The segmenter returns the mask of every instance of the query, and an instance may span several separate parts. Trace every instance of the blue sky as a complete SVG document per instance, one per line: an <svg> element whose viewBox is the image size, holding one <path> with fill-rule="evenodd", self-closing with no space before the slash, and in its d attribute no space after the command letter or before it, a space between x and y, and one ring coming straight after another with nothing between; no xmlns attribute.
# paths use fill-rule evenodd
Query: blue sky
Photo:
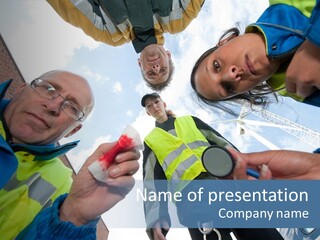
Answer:
<svg viewBox="0 0 320 240"><path fill-rule="evenodd" d="M71 138L62 141L81 139L79 147L68 155L77 170L86 159L100 143L117 139L127 124L132 124L140 133L143 138L154 126L153 120L148 116L140 105L140 99L146 92L151 92L145 85L141 77L137 62L138 57L130 43L116 48L101 43L97 43L78 29L63 21L45 1L31 0L27 1L9 0L1 0L0 5L0 24L1 34L23 75L28 82L42 73L54 69L64 69L75 72L87 78L94 91L96 99L96 105L92 115L88 119L82 130ZM236 130L236 123L220 123L231 118L222 112L218 112L199 103L195 99L189 84L189 77L192 66L198 56L216 42L223 31L238 24L244 29L245 25L254 21L267 6L269 1L263 0L207 0L197 19L192 22L184 32L174 35L165 35L165 47L171 51L176 70L171 86L161 94L168 106L178 115L191 114L199 117L213 127L244 152L262 151L268 149L249 135L240 136ZM320 132L319 120L320 116L320 109L295 102L289 99L282 98L279 103L272 104L269 110L291 120L316 131ZM313 147L296 139L276 128L254 127L255 131L267 138L280 148L307 151L313 151ZM139 239L148 239L143 229L129 229L125 231L117 229L110 229L110 239L123 239L127 236L133 234ZM186 239L184 230L173 230L167 239ZM136 175L136 179L141 179L142 174L141 169ZM257 119L254 115L249 119ZM178 232L180 237L174 237Z"/></svg>

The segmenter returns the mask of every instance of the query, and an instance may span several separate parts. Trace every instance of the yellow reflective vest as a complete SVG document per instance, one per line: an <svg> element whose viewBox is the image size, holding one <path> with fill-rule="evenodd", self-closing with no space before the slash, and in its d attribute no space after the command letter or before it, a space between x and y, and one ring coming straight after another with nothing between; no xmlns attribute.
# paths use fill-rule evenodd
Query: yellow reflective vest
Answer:
<svg viewBox="0 0 320 240"><path fill-rule="evenodd" d="M300 10L306 17L310 18L311 14L313 9L316 4L316 0L279 0L269 0L270 5L277 4L285 4L293 6Z"/></svg>
<svg viewBox="0 0 320 240"><path fill-rule="evenodd" d="M14 239L24 228L30 224L38 213L44 208L51 205L56 198L60 195L68 192L71 186L72 180L72 171L63 164L59 158L54 158L50 160L37 160L37 156L25 151L16 151L15 155L18 161L18 166L15 172L0 191L0 239ZM3 138L6 138L5 130L1 121L0 123L0 133ZM5 169L0 169L0 172L5 171Z"/></svg>
<svg viewBox="0 0 320 240"><path fill-rule="evenodd" d="M145 143L152 149L165 173L167 180L193 180L202 172L206 171L202 165L201 158L202 153L210 144L196 126L192 116L177 117L174 123L175 133L172 134L157 127L150 132L145 139Z"/></svg>

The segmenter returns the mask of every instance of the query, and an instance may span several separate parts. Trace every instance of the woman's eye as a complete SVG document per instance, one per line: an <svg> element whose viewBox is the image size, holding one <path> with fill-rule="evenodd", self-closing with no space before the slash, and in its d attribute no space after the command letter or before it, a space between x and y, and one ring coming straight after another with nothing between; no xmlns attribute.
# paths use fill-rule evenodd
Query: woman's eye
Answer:
<svg viewBox="0 0 320 240"><path fill-rule="evenodd" d="M213 62L213 67L215 71L219 72L221 69L220 65L215 59Z"/></svg>

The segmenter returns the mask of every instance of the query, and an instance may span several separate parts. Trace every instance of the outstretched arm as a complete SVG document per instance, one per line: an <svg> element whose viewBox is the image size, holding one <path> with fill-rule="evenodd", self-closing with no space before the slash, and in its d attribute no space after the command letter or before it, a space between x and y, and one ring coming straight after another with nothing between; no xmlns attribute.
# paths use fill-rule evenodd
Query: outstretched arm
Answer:
<svg viewBox="0 0 320 240"><path fill-rule="evenodd" d="M59 197L55 201L52 206L45 209L38 214L34 220L17 238L18 239L38 240L57 239L96 239L96 224L101 214L109 210L121 200L125 197L127 193L131 190L134 184L134 180L132 176L138 170L139 166L138 161L140 154L137 150L129 150L121 153L116 156L114 161L108 169L108 176L105 183L96 180L88 170L88 166L99 158L113 147L116 143L106 143L99 146L97 150L89 157L84 165L75 177L70 193Z"/></svg>
<svg viewBox="0 0 320 240"><path fill-rule="evenodd" d="M251 179L246 174L246 169L250 168L258 170L260 173L260 179L305 179L303 180L312 179L320 179L320 154L312 153L308 153L295 151L281 150L272 150L263 152L251 153L243 154L245 153L240 153L231 148L227 150L229 150L237 161L236 166L234 172L234 179Z"/></svg>

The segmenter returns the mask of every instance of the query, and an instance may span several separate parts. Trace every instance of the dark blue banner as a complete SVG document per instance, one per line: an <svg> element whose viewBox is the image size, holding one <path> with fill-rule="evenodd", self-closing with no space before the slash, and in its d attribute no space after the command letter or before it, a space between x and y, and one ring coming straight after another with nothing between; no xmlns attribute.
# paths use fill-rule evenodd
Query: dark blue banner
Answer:
<svg viewBox="0 0 320 240"><path fill-rule="evenodd" d="M152 181L148 182L136 181L135 187L126 198L108 214L107 221L108 226L113 227L152 227L157 223L159 219L166 219L170 216L171 227L182 227L197 228L200 223L205 223L210 222L214 228L286 228L297 227L301 228L305 227L314 228L320 227L320 181L314 180L269 180L265 181L229 180L199 180L190 182L182 181ZM118 222L116 221L116 215L120 217ZM122 220L125 214L127 220Z"/></svg>

